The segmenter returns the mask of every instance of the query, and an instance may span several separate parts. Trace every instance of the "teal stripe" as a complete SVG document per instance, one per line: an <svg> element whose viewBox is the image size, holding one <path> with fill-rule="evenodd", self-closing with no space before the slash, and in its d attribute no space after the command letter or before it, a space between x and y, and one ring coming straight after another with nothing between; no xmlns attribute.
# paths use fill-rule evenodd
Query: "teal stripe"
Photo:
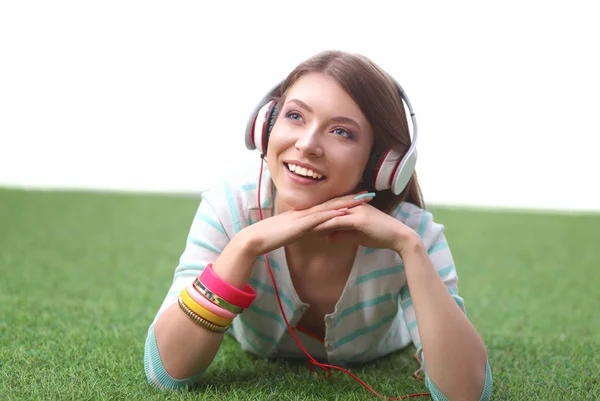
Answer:
<svg viewBox="0 0 600 401"><path fill-rule="evenodd" d="M184 270L183 271L177 272L174 276L174 280L178 278L183 277L198 276L200 272L196 271Z"/></svg>
<svg viewBox="0 0 600 401"><path fill-rule="evenodd" d="M372 272L358 277L355 282L355 286L362 284L372 279L390 275L402 273L404 270L404 264L400 264L394 266L382 269L377 270Z"/></svg>
<svg viewBox="0 0 600 401"><path fill-rule="evenodd" d="M246 224L247 226L251 226L251 225L256 223L257 221L250 218L247 218L246 220Z"/></svg>
<svg viewBox="0 0 600 401"><path fill-rule="evenodd" d="M447 242L443 241L445 242L440 242L435 244L429 248L428 253L430 255L442 249L448 248L447 247Z"/></svg>
<svg viewBox="0 0 600 401"><path fill-rule="evenodd" d="M418 235L422 238L423 238L427 225L428 220L429 216L428 214L424 214L421 220L421 222L417 231Z"/></svg>
<svg viewBox="0 0 600 401"><path fill-rule="evenodd" d="M201 214L197 216L197 219L204 222L208 224L217 230L221 233L226 235L226 233L223 227L220 223L213 219L209 216L202 214Z"/></svg>
<svg viewBox="0 0 600 401"><path fill-rule="evenodd" d="M261 291L275 295L275 291L273 287L262 282L258 280L253 277L250 277L248 283L256 289L260 289ZM279 296L282 301L292 310L294 310L293 304L287 296L283 292L279 291Z"/></svg>
<svg viewBox="0 0 600 401"><path fill-rule="evenodd" d="M463 299L462 298L457 296L453 296L453 298L458 305L465 314L466 311Z"/></svg>
<svg viewBox="0 0 600 401"><path fill-rule="evenodd" d="M365 248L364 254L367 255L373 252L380 250L380 248Z"/></svg>
<svg viewBox="0 0 600 401"><path fill-rule="evenodd" d="M273 269L278 271L281 270L280 265L274 260L270 258L267 258L269 264ZM258 257L257 260L262 263L265 263L264 257L262 255Z"/></svg>
<svg viewBox="0 0 600 401"><path fill-rule="evenodd" d="M355 355L353 357L343 360L343 362L351 362L359 359L368 354L379 345L379 342L376 342L372 345L366 350L365 351Z"/></svg>
<svg viewBox="0 0 600 401"><path fill-rule="evenodd" d="M401 297L401 299L405 300L411 297L410 291L407 283L401 289L400 293Z"/></svg>
<svg viewBox="0 0 600 401"><path fill-rule="evenodd" d="M401 301L401 307L403 308L407 308L413 304L412 299L413 298L411 298Z"/></svg>
<svg viewBox="0 0 600 401"><path fill-rule="evenodd" d="M189 269L199 269L203 270L207 265L207 263L203 262L192 262L194 261L187 262L181 257L179 261L180 266L182 266Z"/></svg>
<svg viewBox="0 0 600 401"><path fill-rule="evenodd" d="M408 330L410 331L416 327L417 325L417 321L415 320L417 319L413 320L407 324Z"/></svg>
<svg viewBox="0 0 600 401"><path fill-rule="evenodd" d="M400 215L402 217L406 218L410 217L410 214L407 213L400 209L399 211L398 209L398 215Z"/></svg>
<svg viewBox="0 0 600 401"><path fill-rule="evenodd" d="M452 295L458 295L458 288L448 288L449 293Z"/></svg>
<svg viewBox="0 0 600 401"><path fill-rule="evenodd" d="M238 317L243 324L258 338L272 345L276 345L276 341L275 338L261 332L256 329L247 321L243 315L238 315Z"/></svg>
<svg viewBox="0 0 600 401"><path fill-rule="evenodd" d="M251 184L246 184L241 187L241 191L245 192L258 189L257 188L257 183L249 183Z"/></svg>
<svg viewBox="0 0 600 401"><path fill-rule="evenodd" d="M402 210L402 205L400 205L394 210L393 214L398 215L404 218L406 218L410 217L410 215Z"/></svg>
<svg viewBox="0 0 600 401"><path fill-rule="evenodd" d="M221 253L221 250L215 247L214 246L203 241L195 238L190 235L189 237L188 235L188 242L194 243L193 244L209 250L219 254Z"/></svg>
<svg viewBox="0 0 600 401"><path fill-rule="evenodd" d="M258 348L254 343L249 340L247 336L241 336L239 337L235 336L236 339L241 342L242 339L247 344L259 355L263 354L263 351Z"/></svg>
<svg viewBox="0 0 600 401"><path fill-rule="evenodd" d="M441 277L443 277L447 275L452 272L455 268L454 264L452 264L448 266L439 270L438 271L438 275Z"/></svg>
<svg viewBox="0 0 600 401"><path fill-rule="evenodd" d="M281 325L285 330L286 327L285 323L283 320L279 310L278 311L277 313L265 310L255 305L257 304L253 304L244 312L247 313L247 311L251 311L259 316L272 320L276 322Z"/></svg>
<svg viewBox="0 0 600 401"><path fill-rule="evenodd" d="M342 338L334 344L337 347L339 347L354 340L354 339L363 335L368 334L380 328L395 318L398 312L394 312L384 318L374 325L363 327L357 330Z"/></svg>
<svg viewBox="0 0 600 401"><path fill-rule="evenodd" d="M397 301L398 294L386 294L381 296L361 302L355 304L343 310L337 318L334 324L334 327L338 325L343 318L355 312L365 308L374 306L387 301L392 300Z"/></svg>
<svg viewBox="0 0 600 401"><path fill-rule="evenodd" d="M234 228L236 234L241 230L241 223L240 218L234 198L229 185L225 185L225 194L227 201L232 220Z"/></svg>

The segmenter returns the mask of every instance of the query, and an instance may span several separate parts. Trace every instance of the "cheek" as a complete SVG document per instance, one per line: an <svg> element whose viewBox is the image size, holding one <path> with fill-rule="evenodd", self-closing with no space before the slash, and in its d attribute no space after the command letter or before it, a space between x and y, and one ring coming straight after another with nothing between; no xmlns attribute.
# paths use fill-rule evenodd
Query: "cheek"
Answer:
<svg viewBox="0 0 600 401"><path fill-rule="evenodd" d="M277 129L275 126L269 137L267 155L271 154L276 155L280 153L284 149L285 145L285 135L282 134L281 130Z"/></svg>
<svg viewBox="0 0 600 401"><path fill-rule="evenodd" d="M272 173L275 173L279 166L281 154L285 149L286 144L282 140L282 136L276 132L272 131L272 135L269 137L268 150L267 148L266 161L268 166Z"/></svg>
<svg viewBox="0 0 600 401"><path fill-rule="evenodd" d="M277 153L279 153L280 143L279 137L275 131L273 130L270 135L269 137L268 144L267 155L266 155L268 159L271 157L276 157Z"/></svg>
<svg viewBox="0 0 600 401"><path fill-rule="evenodd" d="M354 153L345 155L340 154L336 155L336 161L338 166L338 170L342 173L346 175L350 178L354 179L358 177L362 177L367 166L368 154L366 158L363 154L358 154Z"/></svg>

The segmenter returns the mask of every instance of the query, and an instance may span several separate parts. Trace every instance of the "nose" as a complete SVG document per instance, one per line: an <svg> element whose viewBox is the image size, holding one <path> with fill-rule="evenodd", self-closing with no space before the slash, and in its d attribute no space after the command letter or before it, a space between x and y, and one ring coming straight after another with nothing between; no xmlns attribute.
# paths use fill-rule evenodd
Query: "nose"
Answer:
<svg viewBox="0 0 600 401"><path fill-rule="evenodd" d="M297 141L295 145L297 149L301 151L306 155L314 156L315 157L319 157L323 155L323 150L322 146L320 142L320 138L319 133L316 127L314 128L308 129L301 134Z"/></svg>

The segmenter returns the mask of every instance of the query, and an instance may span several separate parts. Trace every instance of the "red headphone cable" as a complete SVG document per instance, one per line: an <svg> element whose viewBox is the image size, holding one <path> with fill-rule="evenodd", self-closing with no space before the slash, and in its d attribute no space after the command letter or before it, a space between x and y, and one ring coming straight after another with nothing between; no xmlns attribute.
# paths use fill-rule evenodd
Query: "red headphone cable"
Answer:
<svg viewBox="0 0 600 401"><path fill-rule="evenodd" d="M346 369L333 365L323 364L314 359L302 345L291 328L283 310L276 283L266 253L263 257L273 284L278 304L283 317L289 332L303 352L309 359L308 363L310 371L318 378L323 379L331 377L332 373L330 369L334 369L339 370L349 375L375 395L386 400L399 400L412 397L425 396L430 396L430 393L421 393L411 394L399 397L390 398L379 394L363 381ZM261 154L261 163L258 186L258 203L260 219L263 220L261 201L260 197L264 159L265 155ZM312 366L318 367L328 373L324 376L318 375ZM415 373L415 378L422 379ZM420 363L419 359L416 356L415 358Z"/></svg>

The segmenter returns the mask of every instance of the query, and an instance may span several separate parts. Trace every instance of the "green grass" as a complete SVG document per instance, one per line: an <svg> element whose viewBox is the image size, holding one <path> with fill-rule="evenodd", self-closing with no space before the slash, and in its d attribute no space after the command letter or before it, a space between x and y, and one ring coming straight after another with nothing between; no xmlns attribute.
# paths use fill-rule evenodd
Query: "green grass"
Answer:
<svg viewBox="0 0 600 401"><path fill-rule="evenodd" d="M147 329L168 288L198 202L197 198L153 195L32 191L0 189L0 398L9 400L42 399L78 400L97 399L148 400L357 400L378 399L347 375L337 371L330 380L313 379L305 363L260 360L239 350L235 342L228 337L198 390L158 393L146 383L143 367L143 347ZM444 224L460 276L460 289L467 302L468 314L486 342L494 377L494 400L600 400L600 215L565 215L540 213L475 211L437 207L434 211L437 220ZM416 367L411 348L367 366L356 367L352 371L382 394L392 397L424 391L424 385L410 376Z"/></svg>

